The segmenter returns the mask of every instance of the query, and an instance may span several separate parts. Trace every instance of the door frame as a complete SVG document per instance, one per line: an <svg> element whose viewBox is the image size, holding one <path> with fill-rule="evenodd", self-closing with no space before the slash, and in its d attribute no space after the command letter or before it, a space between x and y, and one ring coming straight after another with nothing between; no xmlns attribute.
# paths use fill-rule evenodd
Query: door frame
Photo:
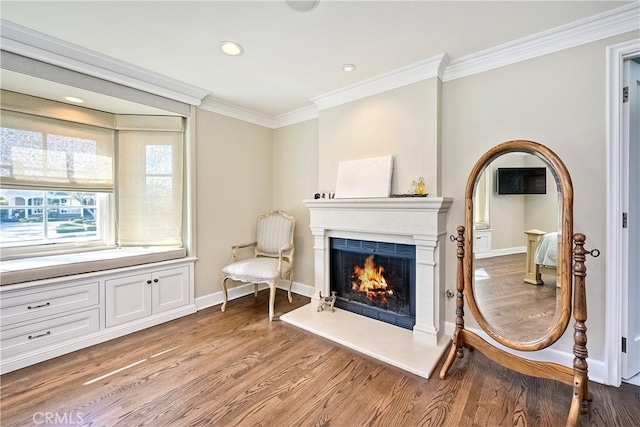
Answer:
<svg viewBox="0 0 640 427"><path fill-rule="evenodd" d="M623 200L622 196L623 170L621 101L623 82L623 66L624 60L640 55L640 38L606 47L606 54L606 157L606 255L605 272L605 332L604 341L606 378L605 385L621 386L621 356L622 318L621 313L623 285L622 281L627 279L623 274L623 247L622 226Z"/></svg>

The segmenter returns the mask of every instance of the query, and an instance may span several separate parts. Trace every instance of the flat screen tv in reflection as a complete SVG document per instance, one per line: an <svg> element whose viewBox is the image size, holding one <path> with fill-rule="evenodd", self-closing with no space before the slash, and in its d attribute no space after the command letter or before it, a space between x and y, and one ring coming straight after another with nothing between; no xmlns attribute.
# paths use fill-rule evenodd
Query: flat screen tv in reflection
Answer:
<svg viewBox="0 0 640 427"><path fill-rule="evenodd" d="M513 168L509 168L497 168L497 193L503 195L541 194L546 194L546 167L521 167Z"/></svg>

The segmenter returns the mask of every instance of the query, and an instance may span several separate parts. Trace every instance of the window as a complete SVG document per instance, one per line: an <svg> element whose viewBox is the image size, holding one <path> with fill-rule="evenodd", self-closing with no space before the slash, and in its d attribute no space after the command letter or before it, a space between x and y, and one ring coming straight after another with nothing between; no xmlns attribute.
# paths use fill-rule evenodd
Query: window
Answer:
<svg viewBox="0 0 640 427"><path fill-rule="evenodd" d="M3 259L79 251L93 247L182 245L183 121L182 117L144 116L120 116L2 91L2 112L0 119L0 244Z"/></svg>
<svg viewBox="0 0 640 427"><path fill-rule="evenodd" d="M489 172L486 168L478 178L474 194L473 206L474 224L475 229L486 229L490 228L489 214L490 204L490 192L491 186L487 184L489 179L487 176Z"/></svg>
<svg viewBox="0 0 640 427"><path fill-rule="evenodd" d="M4 248L61 243L74 243L96 241L101 241L104 233L101 226L103 201L108 195L104 193L85 192L18 190L2 190L0 192L0 246ZM40 206L32 209L31 206Z"/></svg>

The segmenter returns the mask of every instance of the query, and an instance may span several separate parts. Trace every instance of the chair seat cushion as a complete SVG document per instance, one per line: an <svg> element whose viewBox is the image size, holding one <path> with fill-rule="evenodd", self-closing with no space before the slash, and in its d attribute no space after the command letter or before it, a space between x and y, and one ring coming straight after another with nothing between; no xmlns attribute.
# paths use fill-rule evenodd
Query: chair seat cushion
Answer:
<svg viewBox="0 0 640 427"><path fill-rule="evenodd" d="M278 274L277 268L278 264L278 259L270 258L252 258L233 263L226 266L222 269L222 273L226 276L228 276L234 280L246 282L268 282L285 276L291 268L290 262L282 261L281 274Z"/></svg>

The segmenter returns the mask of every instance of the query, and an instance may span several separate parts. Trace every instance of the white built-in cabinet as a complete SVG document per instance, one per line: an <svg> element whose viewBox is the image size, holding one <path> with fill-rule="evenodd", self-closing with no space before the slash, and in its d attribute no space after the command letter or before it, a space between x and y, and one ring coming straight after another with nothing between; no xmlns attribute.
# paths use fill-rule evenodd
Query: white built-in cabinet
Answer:
<svg viewBox="0 0 640 427"><path fill-rule="evenodd" d="M106 291L106 327L114 326L184 306L189 303L189 267L177 267L152 272L144 274L130 275L120 278L111 279L105 281Z"/></svg>
<svg viewBox="0 0 640 427"><path fill-rule="evenodd" d="M196 309L194 298L194 257L144 265L5 286L0 289L0 372L5 373L80 349L193 313Z"/></svg>
<svg viewBox="0 0 640 427"><path fill-rule="evenodd" d="M491 256L492 248L492 229L480 229L474 231L475 235L474 236L475 239L473 248L474 252L476 258L486 258Z"/></svg>

